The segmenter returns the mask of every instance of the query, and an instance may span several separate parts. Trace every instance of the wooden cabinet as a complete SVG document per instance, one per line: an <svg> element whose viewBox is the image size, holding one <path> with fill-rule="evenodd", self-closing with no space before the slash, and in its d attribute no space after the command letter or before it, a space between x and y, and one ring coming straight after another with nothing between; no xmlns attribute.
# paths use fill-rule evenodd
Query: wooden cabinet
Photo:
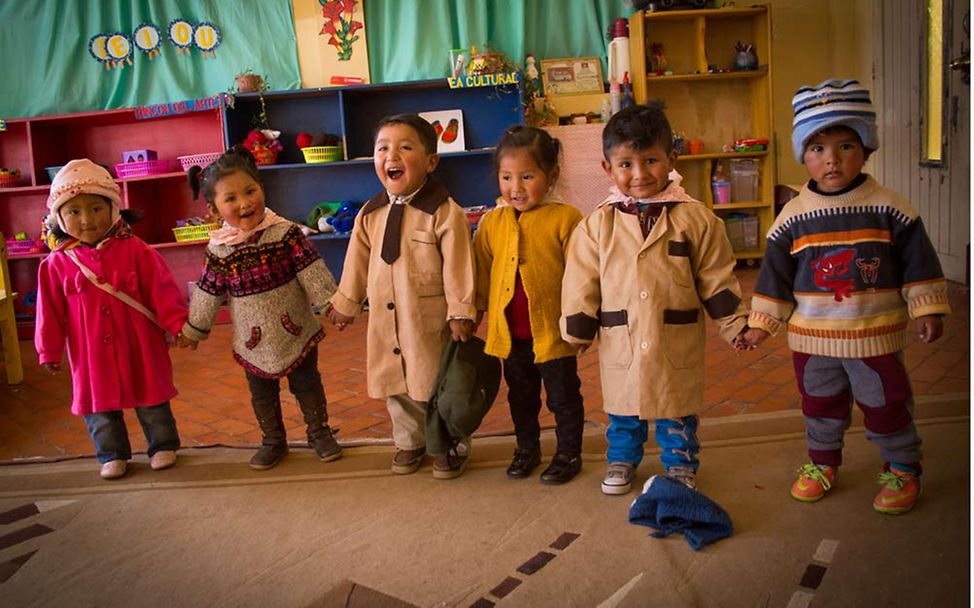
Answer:
<svg viewBox="0 0 974 608"><path fill-rule="evenodd" d="M88 158L107 167L115 175L114 165L121 162L123 150L155 149L159 159L170 160L170 170L160 174L116 180L120 187L123 208L138 208L144 212L144 219L133 226L134 232L158 250L166 260L184 296L188 282L198 279L205 242L176 243L172 230L178 219L207 213L203 200L194 201L177 157L224 150L223 114L217 109L144 120L137 120L132 108L97 112L7 120L7 131L0 132L0 166L21 171L20 182L10 187L0 188L0 231L10 240L19 232L24 232L32 239L38 238L42 222L47 213L46 203L50 188L50 178L45 167L60 166L75 158ZM47 254L46 247L42 252L10 253L9 262L14 289L19 293L15 305L21 339L31 337L38 264Z"/></svg>
<svg viewBox="0 0 974 608"><path fill-rule="evenodd" d="M443 153L434 175L443 182L460 206L493 205L499 192L492 162L494 146L508 127L522 122L521 95L516 86L450 89L445 78L430 81L263 93L263 102L270 127L282 132L280 139L285 147L274 165L260 166L268 206L289 219L301 222L318 203L346 200L361 204L382 190L373 165L373 132L379 120L388 115L407 112L414 113L441 110L462 110L466 151ZM337 134L343 139L343 160L308 165L294 142L299 132ZM231 146L244 140L261 108L260 95L244 94L237 97L233 108L226 109L226 146ZM325 234L311 237L332 273L338 278L341 274L348 234Z"/></svg>
<svg viewBox="0 0 974 608"><path fill-rule="evenodd" d="M751 261L763 257L766 233L774 217L775 155L772 129L770 12L767 6L758 7L656 12L637 11L630 17L630 38L634 96L638 104L658 99L665 103L666 112L674 132L703 142L702 153L681 155L676 168L684 177L683 184L689 194L706 203L737 232L744 226L753 234L756 219L757 233L752 246L741 246L739 237L734 239L737 258ZM759 175L755 199L727 203L716 203L712 185L715 172L721 167L726 178L730 180L731 163L739 159L750 159L756 164ZM758 60L757 69L734 71L737 42L752 46ZM741 139L765 139L769 141L764 151L736 152L723 150ZM661 66L655 48L661 48L666 66Z"/></svg>

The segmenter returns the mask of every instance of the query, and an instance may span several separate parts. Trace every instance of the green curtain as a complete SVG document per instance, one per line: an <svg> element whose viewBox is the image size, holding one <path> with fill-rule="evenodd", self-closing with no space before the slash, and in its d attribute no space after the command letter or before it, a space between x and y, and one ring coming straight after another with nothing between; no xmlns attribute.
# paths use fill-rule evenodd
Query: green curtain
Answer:
<svg viewBox="0 0 974 608"><path fill-rule="evenodd" d="M11 118L155 104L211 96L231 88L235 75L248 68L266 77L272 89L298 89L301 82L291 4L288 0L0 0L0 57L6 67L0 100L0 118ZM161 54L150 60L139 50L133 49L132 65L108 70L88 53L88 40L96 34L117 31L131 36L135 27L146 22L156 25L162 32ZM168 40L168 24L179 17L194 23L206 21L215 24L222 32L222 44L215 50L215 58L205 58L197 48L181 56Z"/></svg>
<svg viewBox="0 0 974 608"><path fill-rule="evenodd" d="M523 67L525 54L532 51L539 63L541 59L586 56L600 56L604 75L606 71L606 30L617 17L629 17L633 9L623 0L364 0L368 38L370 75L373 82L391 82L446 77L449 73L449 50L487 43Z"/></svg>

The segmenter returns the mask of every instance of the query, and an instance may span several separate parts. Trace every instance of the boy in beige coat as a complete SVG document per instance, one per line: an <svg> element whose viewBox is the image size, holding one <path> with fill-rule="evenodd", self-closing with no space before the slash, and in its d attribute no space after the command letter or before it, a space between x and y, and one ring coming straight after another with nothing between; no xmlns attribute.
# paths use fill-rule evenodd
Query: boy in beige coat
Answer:
<svg viewBox="0 0 974 608"><path fill-rule="evenodd" d="M701 308L720 325L720 336L731 343L745 327L747 312L741 301L741 289L733 271L735 260L722 221L682 189L678 173L670 173L676 161L669 124L661 106L633 106L614 115L603 131L604 169L615 185L606 200L578 225L570 242L562 293L562 335L567 342L587 346L598 336L604 408L609 416L607 460L609 464L601 489L606 494L625 494L630 490L632 478L642 458L650 420L654 420L655 434L666 473L693 489L698 466L697 413L703 401L705 328Z"/></svg>
<svg viewBox="0 0 974 608"><path fill-rule="evenodd" d="M473 260L469 225L461 208L452 200L443 185L430 175L438 164L435 129L415 113L385 117L376 128L374 162L376 173L385 190L367 202L356 216L339 285L327 312L328 318L341 329L354 320L368 298L370 313L367 341L367 380L369 397L387 399L397 451L391 466L394 473L407 474L417 471L425 453L425 426L426 404L432 394L443 351L449 339L465 341L472 335L475 313ZM469 441L465 441L458 450L437 456L433 466L434 477L444 479L460 476L467 462Z"/></svg>

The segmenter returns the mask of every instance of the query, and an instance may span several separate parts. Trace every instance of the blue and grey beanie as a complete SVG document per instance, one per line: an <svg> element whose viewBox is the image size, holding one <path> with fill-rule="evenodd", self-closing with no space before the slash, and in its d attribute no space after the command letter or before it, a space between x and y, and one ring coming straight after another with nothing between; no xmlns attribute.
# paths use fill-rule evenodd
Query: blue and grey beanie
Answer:
<svg viewBox="0 0 974 608"><path fill-rule="evenodd" d="M827 128L842 125L853 129L858 135L864 147L873 152L879 147L876 120L876 113L870 99L869 90L856 80L843 80L829 79L815 86L802 86L791 100L794 114L792 140L794 154L797 161L802 164L804 150L808 140L817 133Z"/></svg>

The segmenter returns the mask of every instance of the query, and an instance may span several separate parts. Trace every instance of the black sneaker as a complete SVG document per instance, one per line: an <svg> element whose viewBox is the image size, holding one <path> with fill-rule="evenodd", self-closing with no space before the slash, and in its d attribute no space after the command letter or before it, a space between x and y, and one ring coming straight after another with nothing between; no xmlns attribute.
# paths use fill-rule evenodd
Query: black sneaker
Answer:
<svg viewBox="0 0 974 608"><path fill-rule="evenodd" d="M285 442L284 444L266 445L262 445L250 460L250 467L256 470L266 470L272 468L286 456L289 450L288 446Z"/></svg>
<svg viewBox="0 0 974 608"><path fill-rule="evenodd" d="M512 461L506 472L507 476L513 478L524 478L529 477L532 473L540 464L541 458L540 451L535 449L525 449L517 448L514 453Z"/></svg>
<svg viewBox="0 0 974 608"><path fill-rule="evenodd" d="M551 463L540 476L541 483L553 485L563 484L574 478L581 470L582 462L580 456L572 457L562 454L556 454Z"/></svg>
<svg viewBox="0 0 974 608"><path fill-rule="evenodd" d="M314 439L309 438L308 443L309 447L313 448L319 459L323 462L329 462L341 458L342 454L342 448L335 439L330 429L326 429L325 433Z"/></svg>

